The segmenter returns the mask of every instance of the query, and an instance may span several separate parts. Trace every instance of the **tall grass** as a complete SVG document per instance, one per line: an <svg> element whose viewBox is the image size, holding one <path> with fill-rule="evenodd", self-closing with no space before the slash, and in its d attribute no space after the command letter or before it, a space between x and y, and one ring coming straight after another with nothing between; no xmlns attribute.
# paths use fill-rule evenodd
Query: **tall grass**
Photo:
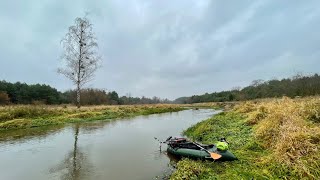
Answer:
<svg viewBox="0 0 320 180"><path fill-rule="evenodd" d="M306 177L315 179L320 177L320 152L320 126L319 122L320 106L320 100L318 96L314 98L296 99L285 98L277 100L258 102L248 111L248 102L245 106L240 105L236 107L236 111L242 111L246 108L248 117L247 121L251 124L255 124L255 137L261 144L265 148L271 151L269 155L262 158L263 162L267 164L275 162L282 164L290 168L292 176L293 175L300 178Z"/></svg>
<svg viewBox="0 0 320 180"><path fill-rule="evenodd" d="M320 97L314 97L295 99L285 97L281 99L265 99L253 101L241 102L228 111L200 123L186 130L185 134L191 138L206 143L214 143L220 137L226 137L230 143L230 149L239 159L239 161L219 163L203 162L188 160L184 160L178 163L178 170L172 175L172 179L189 179L181 177L187 177L191 178L195 177L192 171L195 170L197 179L285 179L320 179L320 125L319 121L320 107ZM201 167L200 174L196 167Z"/></svg>

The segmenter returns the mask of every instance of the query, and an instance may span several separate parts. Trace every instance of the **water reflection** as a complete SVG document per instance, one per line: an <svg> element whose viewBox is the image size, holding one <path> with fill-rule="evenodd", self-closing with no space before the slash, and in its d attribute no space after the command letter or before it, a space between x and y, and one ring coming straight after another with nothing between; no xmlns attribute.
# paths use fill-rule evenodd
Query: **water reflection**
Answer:
<svg viewBox="0 0 320 180"><path fill-rule="evenodd" d="M21 143L35 139L42 140L40 139L45 139L49 136L52 136L59 133L64 130L65 127L69 126L65 124L63 125L54 125L38 127L31 128L25 129L20 129L10 130L0 131L0 145L2 145L8 143L12 144ZM119 121L130 121L134 118L126 118L124 119L106 120L84 123L77 124L78 128L81 126L82 133L87 134L89 134L100 129L105 128L105 126L109 126L109 128L111 128ZM144 118L148 118L148 116L141 116ZM79 128L78 131L79 133Z"/></svg>
<svg viewBox="0 0 320 180"><path fill-rule="evenodd" d="M79 147L79 139L80 125L76 124L73 129L74 131L74 140L73 149L68 153L63 161L55 167L49 170L51 174L56 173L57 173L61 174L60 179L69 180L75 180L82 179L87 176L88 176L88 174L92 168L92 166L89 161L87 156Z"/></svg>
<svg viewBox="0 0 320 180"><path fill-rule="evenodd" d="M162 148L162 152L159 151L159 144L152 138L166 139L169 135L178 136L185 129L198 122L211 116L216 112L212 110L204 110L196 111L189 110L176 113L166 113L158 115L154 115L142 116L113 121L100 121L62 126L54 126L24 130L0 132L0 179L28 179L32 180L49 179L69 179L73 180L84 179L137 179L141 180L148 179L167 179L173 170L178 159L170 154L166 154L166 144Z"/></svg>
<svg viewBox="0 0 320 180"><path fill-rule="evenodd" d="M1 145L9 142L11 144L22 143L29 140L35 139L39 139L39 140L47 138L49 136L53 135L62 131L65 126L63 125L58 125L54 126L46 126L33 128L25 129L10 130L4 131L0 131L0 141Z"/></svg>

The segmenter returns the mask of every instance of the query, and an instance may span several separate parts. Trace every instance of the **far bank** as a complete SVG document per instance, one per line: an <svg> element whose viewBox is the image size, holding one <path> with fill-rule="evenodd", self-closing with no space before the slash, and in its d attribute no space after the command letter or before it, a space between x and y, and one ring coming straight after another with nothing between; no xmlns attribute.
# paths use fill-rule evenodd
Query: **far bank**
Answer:
<svg viewBox="0 0 320 180"><path fill-rule="evenodd" d="M67 123L84 122L98 120L113 120L117 118L132 117L140 115L145 115L179 111L187 109L182 106L183 105L166 104L159 104L155 105L133 105L111 106L88 106L82 107L78 109L74 106L44 106L26 105L22 105L8 106L0 107L0 130L19 129L31 128L36 127L42 126L63 124Z"/></svg>

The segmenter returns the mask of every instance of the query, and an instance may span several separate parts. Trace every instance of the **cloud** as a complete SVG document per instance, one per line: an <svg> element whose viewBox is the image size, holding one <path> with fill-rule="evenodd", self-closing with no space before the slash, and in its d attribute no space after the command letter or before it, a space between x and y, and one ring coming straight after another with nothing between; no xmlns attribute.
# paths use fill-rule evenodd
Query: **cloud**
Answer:
<svg viewBox="0 0 320 180"><path fill-rule="evenodd" d="M183 96L230 89L236 86L245 86L255 79L268 79L274 77L285 77L290 76L297 72L318 72L320 36L316 30L320 28L320 13L318 1L298 2L269 0L251 1L231 1L225 2L216 0L178 1L159 1L135 0L123 2L114 0L102 2L98 0L86 1L58 1L46 0L41 2L33 0L26 2L21 0L3 2L0 8L0 40L0 79L11 81L21 81L29 83L47 83L61 90L72 88L72 83L55 73L60 63L59 59L62 49L60 41L75 18L89 12L89 17L94 25L94 30L98 39L100 53L103 58L103 67L97 72L96 77L88 86L115 90L122 95L129 93L134 96L154 96L167 97L172 99Z"/></svg>

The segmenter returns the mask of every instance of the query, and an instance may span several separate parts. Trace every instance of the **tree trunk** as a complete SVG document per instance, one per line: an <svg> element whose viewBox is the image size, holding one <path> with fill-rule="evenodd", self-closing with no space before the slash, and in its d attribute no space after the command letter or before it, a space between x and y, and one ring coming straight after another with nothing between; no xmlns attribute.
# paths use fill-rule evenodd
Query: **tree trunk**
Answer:
<svg viewBox="0 0 320 180"><path fill-rule="evenodd" d="M80 35L80 39L79 43L80 41L79 49L80 53L79 54L78 67L77 82L77 106L79 109L81 105L80 104L80 81L81 83L80 78L81 74L82 60L81 62L82 58L82 36L83 28L83 24L81 24L81 29L80 29L81 31Z"/></svg>
<svg viewBox="0 0 320 180"><path fill-rule="evenodd" d="M80 94L80 86L81 85L77 84L77 107L80 108L81 104L80 103L80 99L81 95Z"/></svg>

